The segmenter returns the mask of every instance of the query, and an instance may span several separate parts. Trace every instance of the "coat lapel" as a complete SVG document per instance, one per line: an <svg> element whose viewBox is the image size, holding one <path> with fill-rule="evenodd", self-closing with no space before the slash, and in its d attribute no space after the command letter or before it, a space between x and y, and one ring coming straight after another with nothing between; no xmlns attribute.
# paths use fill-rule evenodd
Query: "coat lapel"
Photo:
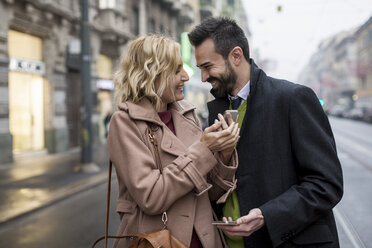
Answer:
<svg viewBox="0 0 372 248"><path fill-rule="evenodd" d="M130 101L124 102L126 103L119 104L119 108L127 110L129 115L132 119L141 120L152 123L162 126L164 124L163 123L151 103L146 97L139 102L138 103L134 103Z"/></svg>
<svg viewBox="0 0 372 248"><path fill-rule="evenodd" d="M161 148L165 151L171 154L178 156L184 154L185 150L200 137L202 131L193 120L188 119L186 116L188 112L194 110L195 107L188 105L184 106L179 102L171 104L170 108L171 110L173 123L175 128L176 136L166 127L164 129L164 133Z"/></svg>
<svg viewBox="0 0 372 248"><path fill-rule="evenodd" d="M138 103L134 103L129 101L119 105L119 108L127 110L131 118L148 122L154 125L160 126L163 132L163 136L161 138L160 149L172 155L177 156L183 155L186 149L200 137L202 131L193 120L188 119L185 115L189 112L195 109L195 107L183 101L173 103L170 107L172 115L172 118L176 133L176 137L172 132L161 120L159 116L149 100L145 98Z"/></svg>

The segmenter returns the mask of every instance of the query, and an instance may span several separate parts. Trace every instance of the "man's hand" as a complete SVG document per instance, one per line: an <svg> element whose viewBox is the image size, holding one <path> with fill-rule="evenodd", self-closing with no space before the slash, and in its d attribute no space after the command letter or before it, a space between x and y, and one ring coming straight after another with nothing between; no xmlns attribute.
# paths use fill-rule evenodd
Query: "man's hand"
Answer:
<svg viewBox="0 0 372 248"><path fill-rule="evenodd" d="M224 231L227 235L232 236L249 236L254 232L258 230L263 226L264 226L264 218L260 209L258 208L253 208L248 214L248 215L243 216L236 220L236 221L238 225L234 226L216 226L219 228ZM223 221L227 220L231 221L231 217L227 218L223 216Z"/></svg>

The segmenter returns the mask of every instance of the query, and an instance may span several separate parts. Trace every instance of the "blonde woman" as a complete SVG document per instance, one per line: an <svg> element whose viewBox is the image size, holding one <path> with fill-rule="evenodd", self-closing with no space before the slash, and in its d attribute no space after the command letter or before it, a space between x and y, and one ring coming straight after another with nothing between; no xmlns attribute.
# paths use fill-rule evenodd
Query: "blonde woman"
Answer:
<svg viewBox="0 0 372 248"><path fill-rule="evenodd" d="M223 203L227 197L236 187L235 173L237 166L236 153L234 147L239 137L239 127L229 119L230 126L221 117L203 132L192 105L183 99L183 86L189 78L183 67L179 44L168 38L160 36L147 36L139 38L132 42L123 57L118 71L115 76L116 97L118 101L118 110L112 115L108 138L108 147L111 160L115 166L119 185L119 197L117 203L117 208L121 221L118 232L119 235L151 231L163 226L161 219L163 211L167 211L168 221L167 225L173 235L189 247L207 247L214 248L223 247L223 242L216 228L212 226L213 216L210 200ZM160 158L163 169L161 174L156 161L154 148L149 139L149 127L157 139ZM115 243L115 247L127 247L131 240L121 239Z"/></svg>

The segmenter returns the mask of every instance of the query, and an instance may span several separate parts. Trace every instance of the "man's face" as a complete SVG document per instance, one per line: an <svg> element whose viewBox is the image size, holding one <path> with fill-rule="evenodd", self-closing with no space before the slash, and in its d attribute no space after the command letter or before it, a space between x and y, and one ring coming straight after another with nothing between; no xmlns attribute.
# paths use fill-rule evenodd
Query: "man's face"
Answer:
<svg viewBox="0 0 372 248"><path fill-rule="evenodd" d="M207 82L211 83L212 89L212 93L217 97L222 97L226 95L231 93L236 82L237 76L229 61L224 59L220 54L216 53L214 47L214 43L212 39L207 39L195 49L195 54L197 65L201 70L201 78L203 82Z"/></svg>

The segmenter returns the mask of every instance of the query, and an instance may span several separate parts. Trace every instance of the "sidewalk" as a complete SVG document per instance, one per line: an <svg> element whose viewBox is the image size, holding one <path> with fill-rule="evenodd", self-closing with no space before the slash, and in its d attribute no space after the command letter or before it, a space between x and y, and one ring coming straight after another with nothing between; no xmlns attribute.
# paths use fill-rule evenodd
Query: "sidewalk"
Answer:
<svg viewBox="0 0 372 248"><path fill-rule="evenodd" d="M105 145L93 148L93 162L98 166L100 170L96 172L85 173L77 171L77 166L80 162L80 148L75 148L63 153L50 155L50 154L18 159L13 164L0 165L0 226L10 221L47 206L79 192L106 182L108 170L108 158L107 149Z"/></svg>

